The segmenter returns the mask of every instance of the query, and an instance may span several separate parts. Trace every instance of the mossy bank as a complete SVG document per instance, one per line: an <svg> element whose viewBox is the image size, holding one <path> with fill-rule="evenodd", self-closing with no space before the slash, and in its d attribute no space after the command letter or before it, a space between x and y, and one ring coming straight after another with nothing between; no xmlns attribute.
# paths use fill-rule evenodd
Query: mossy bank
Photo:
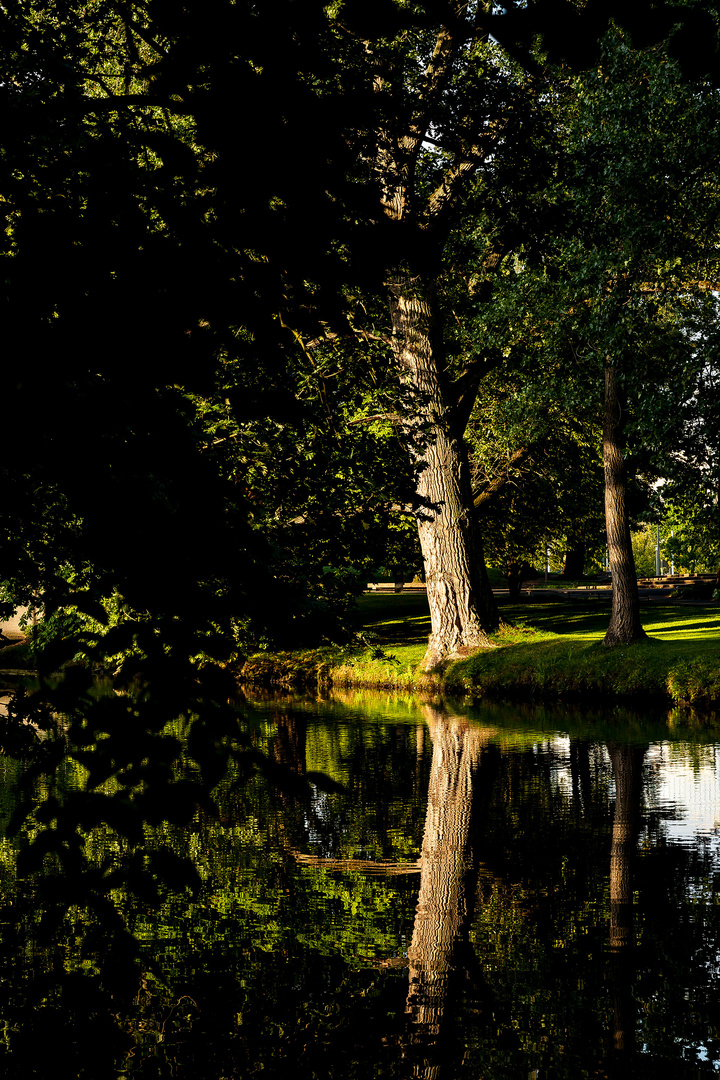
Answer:
<svg viewBox="0 0 720 1080"><path fill-rule="evenodd" d="M720 606L646 602L642 611L647 640L609 651L601 644L609 613L609 600L602 597L549 598L501 609L506 624L493 638L493 647L427 675L419 670L429 631L429 620L424 595L362 596L358 607L358 624L364 643L353 648L328 645L322 648L252 656L240 667L239 678L245 685L293 689L357 687L460 695L471 699L569 701L631 701L636 704L685 704L710 711L720 709Z"/></svg>

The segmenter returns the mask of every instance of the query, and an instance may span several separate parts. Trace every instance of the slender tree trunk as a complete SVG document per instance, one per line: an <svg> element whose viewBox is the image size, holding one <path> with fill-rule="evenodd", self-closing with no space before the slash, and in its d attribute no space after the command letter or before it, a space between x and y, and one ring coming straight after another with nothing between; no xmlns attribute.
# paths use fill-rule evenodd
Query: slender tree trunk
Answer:
<svg viewBox="0 0 720 1080"><path fill-rule="evenodd" d="M622 425L622 413L614 368L606 366L603 423L603 449L605 480L605 508L607 537L612 585L612 610L610 622L603 642L608 648L642 639L646 636L641 625L636 571L627 512L627 476L619 438Z"/></svg>
<svg viewBox="0 0 720 1080"><path fill-rule="evenodd" d="M514 603L520 601L522 588L523 576L523 567L521 562L515 561L508 561L506 574L508 585L509 599Z"/></svg>
<svg viewBox="0 0 720 1080"><path fill-rule="evenodd" d="M584 572L585 556L585 544L581 541L570 541L565 553L562 574L564 578L577 579L582 577Z"/></svg>
<svg viewBox="0 0 720 1080"><path fill-rule="evenodd" d="M455 426L442 345L437 328L436 306L432 284L408 273L397 273L389 285L394 347L402 378L412 398L413 421L406 425L410 452L417 471L418 529L423 557L432 631L423 664L426 671L447 660L490 645L486 634L497 626L497 612L483 610L489 589L484 591L479 567L482 556L475 543L475 523L469 470L465 446Z"/></svg>

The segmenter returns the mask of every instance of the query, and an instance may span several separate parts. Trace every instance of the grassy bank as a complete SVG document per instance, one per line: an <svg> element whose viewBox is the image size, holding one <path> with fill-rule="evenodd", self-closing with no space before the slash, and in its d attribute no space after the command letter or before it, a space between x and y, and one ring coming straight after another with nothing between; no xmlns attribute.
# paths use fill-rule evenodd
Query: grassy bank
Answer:
<svg viewBox="0 0 720 1080"><path fill-rule="evenodd" d="M427 676L417 670L425 651L430 625L424 594L369 594L359 598L359 627L369 644L352 650L332 647L317 650L251 657L241 675L248 683L289 687L319 685L389 688L400 690L445 690L473 698L557 700L601 699L685 703L704 708L720 708L720 607L646 601L641 609L648 640L625 648L607 651L601 643L609 619L609 595L578 595L571 599L538 598L513 606L506 605L500 609L508 624L493 638L496 647L450 665L445 672Z"/></svg>

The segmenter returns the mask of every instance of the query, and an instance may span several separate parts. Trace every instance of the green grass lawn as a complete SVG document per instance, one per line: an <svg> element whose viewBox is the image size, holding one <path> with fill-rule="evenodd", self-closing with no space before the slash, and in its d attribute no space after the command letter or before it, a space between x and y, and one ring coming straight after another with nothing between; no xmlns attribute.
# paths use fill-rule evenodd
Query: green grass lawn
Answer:
<svg viewBox="0 0 720 1080"><path fill-rule="evenodd" d="M610 612L610 602L570 600L550 603L539 601L501 609L505 618L520 625L529 625L558 636L568 636L589 642L602 640L608 624ZM681 605L671 602L647 601L641 604L643 626L649 635L660 640L679 642L704 641L713 640L720 643L720 606Z"/></svg>
<svg viewBox="0 0 720 1080"><path fill-rule="evenodd" d="M642 619L649 639L630 646L608 650L601 644L610 616L610 595L593 594L564 598L529 600L517 605L500 605L505 624L492 639L495 645L428 677L417 670L425 652L430 628L427 598L422 593L369 593L358 598L357 625L363 644L343 647L333 646L250 658L242 674L248 681L286 686L324 683L404 690L445 690L474 697L551 699L662 700L720 709L720 607L649 601L641 602Z"/></svg>
<svg viewBox="0 0 720 1080"><path fill-rule="evenodd" d="M601 599L537 600L515 605L501 605L501 614L506 621L522 629L533 628L539 637L569 638L588 643L601 641L607 628L610 612L610 596ZM394 649L418 650L421 659L430 631L430 620L426 597L422 594L384 594L370 593L360 597L358 603L359 620L362 631L377 635L378 644ZM720 643L720 606L681 605L670 602L646 601L641 607L644 628L651 637L670 642L679 647L695 648L699 644ZM510 633L505 640L513 640Z"/></svg>
<svg viewBox="0 0 720 1080"><path fill-rule="evenodd" d="M420 664L426 650L431 627L427 599L425 593L411 593L389 594L368 593L361 596L358 601L358 618L359 628L372 643L397 659L403 666ZM367 649L361 656L365 659L371 658L371 650Z"/></svg>
<svg viewBox="0 0 720 1080"><path fill-rule="evenodd" d="M640 606L648 640L628 647L607 651L601 644L610 616L610 597L597 594L569 599L541 599L500 607L507 625L493 638L497 647L452 665L445 677L449 687L478 695L564 697L598 695L605 697L669 697L677 701L720 703L720 607L646 601ZM359 620L365 637L385 654L385 658L374 656L371 648L356 652L343 666L343 679L370 682L374 679L409 686L424 654L431 623L424 594L362 595L358 605Z"/></svg>

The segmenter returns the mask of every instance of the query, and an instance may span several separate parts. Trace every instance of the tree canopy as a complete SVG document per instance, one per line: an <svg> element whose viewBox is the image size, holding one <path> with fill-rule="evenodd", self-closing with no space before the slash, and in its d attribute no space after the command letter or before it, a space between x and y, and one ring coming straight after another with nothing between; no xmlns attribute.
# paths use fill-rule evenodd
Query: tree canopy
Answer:
<svg viewBox="0 0 720 1080"><path fill-rule="evenodd" d="M677 5L535 4L494 14L482 5L284 4L271 14L251 4L173 5L150 1L127 5L11 4L3 12L3 158L6 445L23 449L5 455L3 572L20 602L42 591L49 609L96 605L119 593L128 609L209 612L222 593L224 610L277 634L269 613L286 610L299 628L352 592L370 568L391 562L397 513L435 518L425 556L430 593L447 572L427 562L441 526L433 507L456 497L429 492L432 450L445 426L462 475L463 429L481 378L525 349L525 378L540 356L532 338L549 318L562 326L543 345L557 359L567 407L589 394L583 371L568 380L568 350L600 332L598 318L617 336L631 309L613 293L585 304L607 274L636 281L643 348L651 363L669 340L650 348L647 319L680 278L677 261L707 236L706 183L694 181L711 158L712 95L679 98L672 56L686 75L713 81L716 62L710 12ZM435 328L429 336L440 396L435 406L415 347L405 274L419 282ZM437 655L471 641L493 618L479 581L468 585L480 620L439 641ZM652 76L643 73L646 53L602 52L611 18L634 47L664 42ZM665 139L666 174L654 173L653 139ZM640 198L645 222L655 206L653 242L634 214ZM660 265L663 299L642 291ZM641 133L632 127L641 109L656 110ZM681 148L691 126L695 159ZM645 402L642 437L648 442L650 413ZM666 193L647 200L647 182ZM472 498L463 479L461 504Z"/></svg>
<svg viewBox="0 0 720 1080"><path fill-rule="evenodd" d="M50 934L75 910L113 938L101 975L127 999L138 985L114 890L119 884L152 899L161 878L182 889L199 883L173 851L172 828L219 809L208 793L228 774L241 791L259 767L305 795L309 777L278 761L287 747L259 753L226 663L244 650L345 634L351 597L380 566L423 566L433 618L426 668L485 644L498 619L486 575L475 504L491 494L485 550L533 549L551 527L568 544L595 534L601 434L622 460L610 479L664 480L688 534L717 499L717 84L720 78L716 13L712 4L536 1L495 11L489 4L426 0L133 2L8 0L0 12L0 180L3 340L0 565L5 607L43 608L47 640L35 639L38 689L17 693L2 728L3 748L35 754L9 828L24 839L24 872L48 872L42 904ZM94 827L117 838L111 859L100 866L84 840ZM378 934L384 941L388 893L377 888ZM381 751L364 757L379 784ZM623 642L641 629L632 622L614 633ZM619 548L632 511L617 515Z"/></svg>

